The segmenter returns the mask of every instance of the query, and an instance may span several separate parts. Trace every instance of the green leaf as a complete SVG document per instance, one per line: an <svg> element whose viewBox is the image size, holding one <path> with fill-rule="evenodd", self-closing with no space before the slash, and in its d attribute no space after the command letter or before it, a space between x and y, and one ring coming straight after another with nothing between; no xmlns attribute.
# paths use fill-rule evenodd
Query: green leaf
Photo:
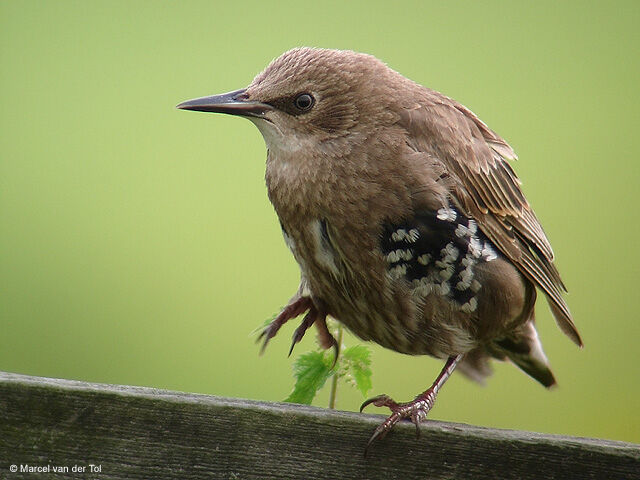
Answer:
<svg viewBox="0 0 640 480"><path fill-rule="evenodd" d="M293 364L293 373L296 380L293 391L284 401L292 403L297 403L310 405L317 393L324 385L326 381L332 374L330 362L326 360L322 352L308 352L298 357Z"/></svg>
<svg viewBox="0 0 640 480"><path fill-rule="evenodd" d="M372 378L370 350L366 345L357 345L348 348L342 353L345 371L344 374L348 382L354 383L357 389L365 396L372 387Z"/></svg>

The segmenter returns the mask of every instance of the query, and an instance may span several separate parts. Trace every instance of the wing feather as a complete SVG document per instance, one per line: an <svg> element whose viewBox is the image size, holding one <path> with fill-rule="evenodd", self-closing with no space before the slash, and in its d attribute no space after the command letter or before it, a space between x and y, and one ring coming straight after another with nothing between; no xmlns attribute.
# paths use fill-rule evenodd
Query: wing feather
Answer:
<svg viewBox="0 0 640 480"><path fill-rule="evenodd" d="M518 159L512 148L473 114L469 109L434 91L428 90L425 98L412 108L406 109L401 116L400 124L407 130L407 144L416 151L426 153L442 162L453 179L452 197L467 214L477 220L480 227L487 236L513 263L519 270L545 293L557 322L562 331L581 347L582 343L562 294L566 289L553 262L554 253L543 229L520 188L520 181L508 161Z"/></svg>

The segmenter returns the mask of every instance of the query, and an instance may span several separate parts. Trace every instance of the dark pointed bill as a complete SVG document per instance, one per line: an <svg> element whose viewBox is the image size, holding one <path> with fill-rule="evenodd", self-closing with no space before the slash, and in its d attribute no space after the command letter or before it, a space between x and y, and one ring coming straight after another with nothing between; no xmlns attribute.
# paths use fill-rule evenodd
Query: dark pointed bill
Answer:
<svg viewBox="0 0 640 480"><path fill-rule="evenodd" d="M222 94L198 98L186 101L179 104L176 108L180 109L216 113L222 113L242 116L263 117L265 113L273 109L270 105L259 102L248 100L245 94L245 89L242 89Z"/></svg>

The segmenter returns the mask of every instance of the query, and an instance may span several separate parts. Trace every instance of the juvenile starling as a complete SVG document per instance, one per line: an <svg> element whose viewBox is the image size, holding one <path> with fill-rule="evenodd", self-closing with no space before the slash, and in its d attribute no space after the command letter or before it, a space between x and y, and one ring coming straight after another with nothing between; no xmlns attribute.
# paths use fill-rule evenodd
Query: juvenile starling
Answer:
<svg viewBox="0 0 640 480"><path fill-rule="evenodd" d="M520 181L508 162L517 158L511 147L464 106L445 96L403 77L373 56L347 51L296 47L273 61L246 89L184 102L177 108L242 116L254 122L262 134L267 145L266 182L270 199L279 218L284 238L302 270L299 290L263 333L265 346L285 322L307 312L294 336L293 347L314 323L324 348L337 347L324 321L329 314L359 337L404 354L429 355L445 360L445 366L431 387L408 403L398 403L383 394L362 404L388 407L392 413L376 430L368 443L384 435L401 419L408 418L418 426L432 407L437 393L456 367L478 382L490 373L489 359L509 360L547 388L556 384L533 323L537 288L543 292L560 329L579 346L583 345L562 295L566 289L553 262L554 254L541 226L520 188Z"/></svg>

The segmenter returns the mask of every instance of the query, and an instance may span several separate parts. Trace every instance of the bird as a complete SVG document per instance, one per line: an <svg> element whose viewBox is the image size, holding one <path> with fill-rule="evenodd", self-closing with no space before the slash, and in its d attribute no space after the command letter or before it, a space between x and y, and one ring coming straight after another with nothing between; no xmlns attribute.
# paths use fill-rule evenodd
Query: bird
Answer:
<svg viewBox="0 0 640 480"><path fill-rule="evenodd" d="M364 450L383 437L401 420L412 420L417 430L435 403L435 397L455 369L481 384L491 372L491 359L509 361L547 388L557 384L535 328L535 304L539 290L546 298L557 325L578 347L584 345L563 295L567 290L554 263L554 252L539 221L521 189L521 183L510 163L518 158L510 145L463 105L441 93L406 78L372 55L346 50L297 47L274 59L246 88L219 95L198 98L178 104L179 109L236 115L252 121L262 134L268 151L265 177L268 195L277 215L285 241L301 270L298 290L262 333L263 349L287 321L305 315L295 331L291 349L314 324L321 347L340 349L326 325L328 315L361 339L406 355L428 355L446 362L433 384L409 402L397 402L385 394L364 401L359 411L371 404L390 409L391 415L375 429Z"/></svg>

